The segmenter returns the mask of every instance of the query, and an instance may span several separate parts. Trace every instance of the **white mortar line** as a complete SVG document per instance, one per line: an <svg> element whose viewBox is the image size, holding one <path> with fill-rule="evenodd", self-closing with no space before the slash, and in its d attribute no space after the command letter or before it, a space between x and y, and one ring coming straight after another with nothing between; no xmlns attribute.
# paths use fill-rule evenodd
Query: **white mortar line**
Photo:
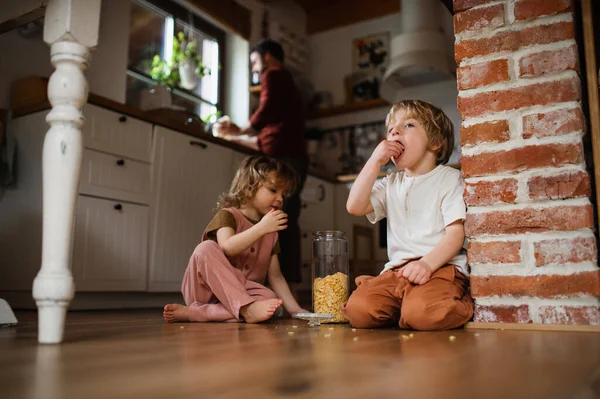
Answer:
<svg viewBox="0 0 600 399"><path fill-rule="evenodd" d="M505 12L506 22L511 25L515 23L514 5L514 1L507 1L506 5L505 6Z"/></svg>
<svg viewBox="0 0 600 399"><path fill-rule="evenodd" d="M490 176L467 178L463 180L469 183L476 183L482 181L490 181L488 182L500 181L509 178L522 179L527 180L533 177L554 177L562 175L569 172L588 172L583 165L565 165L558 168L554 168L550 170L528 170L513 174L514 175L506 175L500 176L496 175Z"/></svg>
<svg viewBox="0 0 600 399"><path fill-rule="evenodd" d="M581 108L581 103L578 101L567 101L569 102L556 103L544 105L534 105L529 107L525 107L514 110L501 111L493 113L490 113L484 116L473 117L463 120L462 126L465 127L481 123L490 122L507 119L513 116L518 116L516 117L540 113L548 113L556 110Z"/></svg>
<svg viewBox="0 0 600 399"><path fill-rule="evenodd" d="M541 233L531 233L511 234L478 236L474 238L470 238L470 241L481 243L492 242L509 242L522 241L528 239L534 242L546 241L560 239L592 238L594 238L594 232L590 229L581 229L579 230L564 231L562 232L552 231Z"/></svg>
<svg viewBox="0 0 600 399"><path fill-rule="evenodd" d="M515 59L519 59L525 56L541 52L558 50L566 48L576 44L574 38L561 41L536 45L530 45L522 47L514 51L502 51L493 53L464 59L460 61L460 67L472 65L501 59L505 59L514 56Z"/></svg>
<svg viewBox="0 0 600 399"><path fill-rule="evenodd" d="M512 139L508 141L500 143L486 142L488 143L481 143L474 146L461 148L461 155L464 157L473 156L488 153L493 153L535 146L542 146L554 144L582 144L582 139L584 135L584 131L577 131L575 132L556 136L536 137L532 137L527 139L519 138Z"/></svg>
<svg viewBox="0 0 600 399"><path fill-rule="evenodd" d="M579 263L568 263L557 265L553 265L535 266L535 260L533 264L523 262L523 264L513 267L502 264L489 264L471 265L471 276L485 277L486 276L520 276L524 277L545 276L566 276L584 272L597 271L599 266L591 262Z"/></svg>
<svg viewBox="0 0 600 399"><path fill-rule="evenodd" d="M545 299L537 297L524 297L500 296L494 295L496 296L480 297L475 298L477 304L485 306L501 304L509 306L517 306L523 304L533 304L539 306L579 306L600 305L600 298L587 295L582 295L574 297L554 298Z"/></svg>
<svg viewBox="0 0 600 399"><path fill-rule="evenodd" d="M557 82L574 78L580 78L577 72L572 70L568 70L546 75L542 75L529 78L524 78L492 84L487 86L464 90L459 91L459 98L470 98L482 93L486 93L496 91L504 91L513 89L526 87L539 84Z"/></svg>
<svg viewBox="0 0 600 399"><path fill-rule="evenodd" d="M586 206L592 204L588 198L571 198L573 199L556 200L541 202L528 203L510 204L499 204L485 207L481 206L473 207L468 207L468 214L489 213L495 211L509 212L511 211L527 209L543 209L572 206Z"/></svg>
<svg viewBox="0 0 600 399"><path fill-rule="evenodd" d="M485 8L496 5L501 4L505 4L506 2L506 0L499 0L497 1L491 1L487 3L478 5L468 9L468 10L461 11L460 13L466 12L472 10L480 9Z"/></svg>
<svg viewBox="0 0 600 399"><path fill-rule="evenodd" d="M573 22L573 16L571 11L566 12L561 14L548 16L542 16L532 20L516 21L511 24L506 24L505 26L489 30L473 31L466 31L455 35L455 43L458 43L462 41L484 39L488 39L505 32L516 32L539 26L548 25L563 22Z"/></svg>
<svg viewBox="0 0 600 399"><path fill-rule="evenodd" d="M515 202L520 203L525 203L530 201L529 196L528 181L529 180L520 175L517 179L517 196L515 200Z"/></svg>

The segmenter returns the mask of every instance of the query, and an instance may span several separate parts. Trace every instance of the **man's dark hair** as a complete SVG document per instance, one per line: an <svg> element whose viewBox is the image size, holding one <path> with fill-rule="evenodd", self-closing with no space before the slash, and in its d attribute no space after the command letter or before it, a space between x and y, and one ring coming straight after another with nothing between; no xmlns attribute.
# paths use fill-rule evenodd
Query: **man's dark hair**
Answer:
<svg viewBox="0 0 600 399"><path fill-rule="evenodd" d="M278 60L279 62L283 63L284 59L284 51L280 43L270 39L264 39L257 44L251 49L250 53L256 52L260 54L263 58L267 52L271 54L271 56Z"/></svg>

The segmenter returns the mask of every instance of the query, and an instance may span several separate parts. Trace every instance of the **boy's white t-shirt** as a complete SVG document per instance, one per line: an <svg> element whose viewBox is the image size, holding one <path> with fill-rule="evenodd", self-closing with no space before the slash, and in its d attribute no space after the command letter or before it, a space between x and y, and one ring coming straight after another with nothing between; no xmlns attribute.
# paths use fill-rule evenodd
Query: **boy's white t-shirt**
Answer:
<svg viewBox="0 0 600 399"><path fill-rule="evenodd" d="M430 252L444 237L446 226L458 220L464 221L466 217L466 207L463 197L464 183L459 170L443 165L438 165L435 169L423 175L415 176L406 176L401 172L392 173L373 186L370 199L374 211L366 215L370 223L376 223L387 216L387 241L389 262L386 263L382 273L388 270L424 256ZM464 275L468 276L465 251L462 249L449 263L457 266Z"/></svg>

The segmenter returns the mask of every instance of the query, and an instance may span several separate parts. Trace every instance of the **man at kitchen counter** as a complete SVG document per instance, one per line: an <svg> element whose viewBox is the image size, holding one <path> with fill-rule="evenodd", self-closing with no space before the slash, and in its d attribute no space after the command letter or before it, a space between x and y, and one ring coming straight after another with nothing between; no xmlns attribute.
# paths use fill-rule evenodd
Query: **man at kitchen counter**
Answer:
<svg viewBox="0 0 600 399"><path fill-rule="evenodd" d="M288 214L288 228L278 233L281 250L279 258L283 274L289 283L300 283L301 275L301 245L300 228L298 223L301 207L300 193L306 180L308 161L305 138L305 124L302 99L291 74L283 67L284 53L282 46L276 41L265 39L252 48L250 53L251 73L261 73L261 90L259 107L250 118L249 124L242 129L232 122L223 122L217 128L226 134L256 136L259 150L267 155L287 163L297 172L298 182L296 190L285 202L283 211ZM295 291L292 284L290 284L293 293Z"/></svg>

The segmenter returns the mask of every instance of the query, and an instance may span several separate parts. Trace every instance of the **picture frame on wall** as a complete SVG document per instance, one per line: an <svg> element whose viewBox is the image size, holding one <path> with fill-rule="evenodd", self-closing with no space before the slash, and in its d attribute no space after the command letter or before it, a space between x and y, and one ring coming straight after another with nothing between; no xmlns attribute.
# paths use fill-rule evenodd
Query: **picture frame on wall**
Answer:
<svg viewBox="0 0 600 399"><path fill-rule="evenodd" d="M347 94L347 102L355 102L379 98L379 87L381 79L389 62L389 32L384 32L353 39L352 46L352 74L346 78L345 82Z"/></svg>

